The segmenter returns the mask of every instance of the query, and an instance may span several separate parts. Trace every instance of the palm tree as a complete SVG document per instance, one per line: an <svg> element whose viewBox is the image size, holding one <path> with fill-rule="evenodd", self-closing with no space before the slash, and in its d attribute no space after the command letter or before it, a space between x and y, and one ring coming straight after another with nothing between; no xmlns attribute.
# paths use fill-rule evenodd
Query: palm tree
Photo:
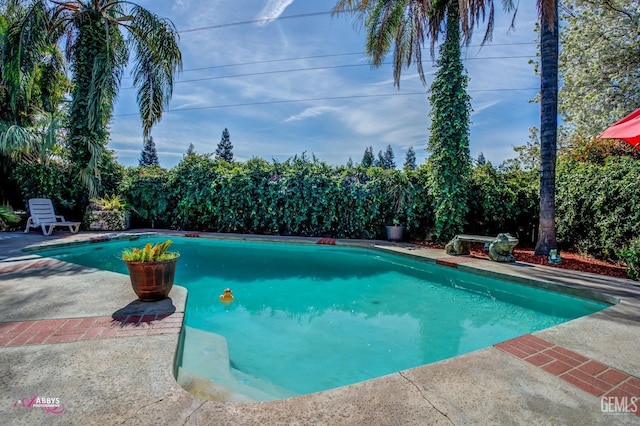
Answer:
<svg viewBox="0 0 640 426"><path fill-rule="evenodd" d="M20 58L14 54L24 40L20 38L21 34L32 34L31 29L20 28L16 23L22 21L25 17L27 10L19 1L7 1L0 11L0 43L2 54L0 58L0 162L4 173L15 161L24 161L31 162L44 160L57 141L57 127L61 121L60 110L64 95L69 87L68 80L64 71L63 57L53 44L40 43L40 49L33 52L36 56L29 58Z"/></svg>
<svg viewBox="0 0 640 426"><path fill-rule="evenodd" d="M555 218L555 188L556 166L558 94L558 67L559 37L557 21L558 17L558 0L538 0L538 7L541 23L540 55L541 59L541 93L540 154L541 158L540 167L540 209L538 237L534 253L538 255L548 255L551 249L557 249Z"/></svg>
<svg viewBox="0 0 640 426"><path fill-rule="evenodd" d="M108 136L108 127L124 70L131 58L133 62L133 84L137 89L137 101L142 119L143 135L146 139L150 134L152 126L159 121L171 98L175 75L182 69L181 53L178 47L178 33L172 23L129 1L99 0L33 0L24 19L15 24L20 30L20 47L11 52L10 63L17 64L36 58L44 43L63 43L66 58L71 68L73 88L69 116L68 142L71 160L77 178L89 192L88 196L95 196L99 190L101 157L106 147ZM20 70L14 66L13 72L20 74Z"/></svg>
<svg viewBox="0 0 640 426"><path fill-rule="evenodd" d="M399 86L402 68L415 65L424 84L425 78L422 63L422 50L426 40L430 41L431 56L434 56L435 47L440 35L444 32L448 6L454 0L338 0L332 13L337 14L345 12L355 14L364 26L366 33L365 50L374 66L380 66L393 43L394 50L393 63L395 85ZM492 36L495 15L494 0L473 0L471 1L459 1L458 5L463 43L469 45L474 30L481 20L488 20L482 44L488 42ZM514 8L512 0L503 0L504 9L509 10Z"/></svg>
<svg viewBox="0 0 640 426"><path fill-rule="evenodd" d="M425 40L429 38L432 56L439 35L443 29L449 3L456 0L338 0L333 14L345 12L357 14L366 31L366 52L374 66L379 66L393 45L394 49L393 64L395 85L399 86L402 68L416 64L421 79L425 82L421 54ZM550 249L557 248L555 228L555 169L557 140L558 34L557 23L558 0L537 0L537 4L541 26L541 165L540 188L540 219L538 241L535 253L548 255ZM490 41L494 23L494 0L458 0L463 42L469 43L475 26L486 18L488 24L482 44ZM503 8L507 11L514 10L514 1L503 0Z"/></svg>

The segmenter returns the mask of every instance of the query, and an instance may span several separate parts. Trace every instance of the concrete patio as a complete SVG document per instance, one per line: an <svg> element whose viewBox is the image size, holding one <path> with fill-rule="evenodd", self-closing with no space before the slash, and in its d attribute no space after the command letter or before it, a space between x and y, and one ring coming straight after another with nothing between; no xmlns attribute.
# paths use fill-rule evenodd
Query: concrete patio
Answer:
<svg viewBox="0 0 640 426"><path fill-rule="evenodd" d="M632 281L527 264L502 264L474 258L448 256L441 250L382 242L337 240L337 244L383 245L389 250L488 275L503 274L528 285L562 286L567 292L621 301L606 310L475 352L338 389L271 402L251 403L227 402L232 396L220 394L218 401L204 400L184 390L175 380L174 365L187 295L185 288L175 285L167 301L143 304L136 301L127 275L87 268L22 252L23 248L37 244L65 243L99 237L95 232L70 235L61 231L48 238L35 233L0 233L0 279L0 416L2 424L19 425L53 424L150 425L343 425L590 424L640 424L640 287ZM33 397L49 398L64 408L37 408L32 405ZM207 384L194 381L192 389L205 388ZM216 235L223 238L253 238L249 236Z"/></svg>

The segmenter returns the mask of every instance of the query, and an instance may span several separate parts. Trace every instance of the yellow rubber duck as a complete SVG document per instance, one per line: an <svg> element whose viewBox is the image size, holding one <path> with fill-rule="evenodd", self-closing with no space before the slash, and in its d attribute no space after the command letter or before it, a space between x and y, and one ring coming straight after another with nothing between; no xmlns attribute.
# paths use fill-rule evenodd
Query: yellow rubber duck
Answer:
<svg viewBox="0 0 640 426"><path fill-rule="evenodd" d="M224 292L219 297L220 301L223 302L227 303L232 301L234 300L234 296L233 296L231 291L229 288L225 288Z"/></svg>

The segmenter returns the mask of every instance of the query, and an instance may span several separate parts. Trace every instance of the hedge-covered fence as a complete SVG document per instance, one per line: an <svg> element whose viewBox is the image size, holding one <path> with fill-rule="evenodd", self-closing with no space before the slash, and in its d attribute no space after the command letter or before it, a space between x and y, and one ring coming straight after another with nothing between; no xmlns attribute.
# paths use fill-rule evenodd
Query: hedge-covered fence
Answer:
<svg viewBox="0 0 640 426"><path fill-rule="evenodd" d="M565 247L572 247L583 253L607 260L618 260L618 251L629 246L632 240L640 236L640 161L629 157L612 156L605 159L604 164L582 163L574 161L565 161L558 164L556 184L556 217L558 240Z"/></svg>
<svg viewBox="0 0 640 426"><path fill-rule="evenodd" d="M157 168L140 168L130 169L122 186L122 192L140 219L177 229L225 232L314 236L330 236L344 238L380 238L384 236L384 225L392 222L396 217L407 226L407 231L417 238L423 237L431 223L427 176L421 171L406 173L400 171L375 168L335 168L319 161L297 156L283 162L269 162L256 158L243 163L217 160L205 155L187 155L176 167L166 174ZM398 187L409 201L397 207Z"/></svg>
<svg viewBox="0 0 640 426"><path fill-rule="evenodd" d="M357 238L384 238L384 225L397 220L406 225L410 239L429 239L433 228L433 201L429 168L424 165L413 171L385 170L375 167L334 167L313 158L297 156L283 162L270 162L257 158L244 162L226 162L203 155L186 155L177 166L169 170L158 167L127 168L119 184L119 192L133 208L133 226L203 231ZM558 162L556 209L558 237L562 249L573 248L599 258L617 261L617 253L640 235L640 162L632 158L611 156L601 164L583 163L564 158ZM538 172L504 167L495 167L488 163L473 167L469 190L469 214L466 219L465 232L489 235L511 231L519 236L522 245L531 244L537 222L538 200ZM13 179L21 186L25 198L48 196L61 212L75 211L82 214L82 208L73 208L73 188L68 170L64 165L53 162L45 166L31 164L18 168Z"/></svg>

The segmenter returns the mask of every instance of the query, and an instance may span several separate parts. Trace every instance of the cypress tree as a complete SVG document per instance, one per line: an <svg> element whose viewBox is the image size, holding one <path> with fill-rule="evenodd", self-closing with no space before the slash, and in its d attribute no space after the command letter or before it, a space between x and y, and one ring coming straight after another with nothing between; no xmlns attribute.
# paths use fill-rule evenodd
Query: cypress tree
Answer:
<svg viewBox="0 0 640 426"><path fill-rule="evenodd" d="M417 166L416 165L416 160L415 151L414 151L412 146L410 146L407 151L405 159L404 168L406 170L415 170Z"/></svg>
<svg viewBox="0 0 640 426"><path fill-rule="evenodd" d="M388 145L384 153L381 158L382 158L382 162L381 166L385 169L394 169L396 166L394 159L395 159L395 156L392 148L391 145Z"/></svg>
<svg viewBox="0 0 640 426"><path fill-rule="evenodd" d="M218 145L215 154L216 158L220 158L225 161L230 162L233 160L233 151L232 153L233 146L230 140L230 136L229 132L227 128L225 128L222 133L221 140Z"/></svg>
<svg viewBox="0 0 640 426"><path fill-rule="evenodd" d="M353 165L353 161L351 157L349 157L349 158L346 165L347 168L353 168L354 164Z"/></svg>
<svg viewBox="0 0 640 426"><path fill-rule="evenodd" d="M366 147L363 157L362 162L362 166L366 168L368 168L374 166L374 156L373 151L371 146L367 148Z"/></svg>
<svg viewBox="0 0 640 426"><path fill-rule="evenodd" d="M141 152L141 156L139 160L139 166L159 166L159 161L155 144L151 135L147 140L146 138L143 145L143 149Z"/></svg>

